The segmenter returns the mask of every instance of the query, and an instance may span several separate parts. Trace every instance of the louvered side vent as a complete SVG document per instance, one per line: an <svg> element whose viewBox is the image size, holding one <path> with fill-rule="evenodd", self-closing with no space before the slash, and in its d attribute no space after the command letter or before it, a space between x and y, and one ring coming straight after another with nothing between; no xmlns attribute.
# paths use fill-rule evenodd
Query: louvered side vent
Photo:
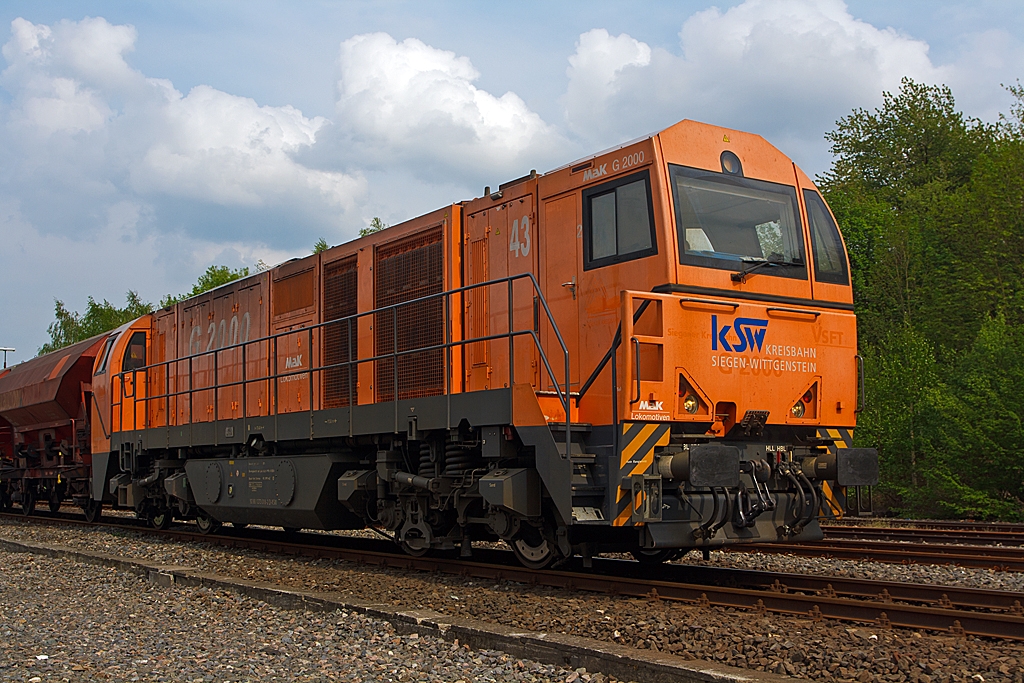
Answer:
<svg viewBox="0 0 1024 683"><path fill-rule="evenodd" d="M342 365L358 358L358 331L357 320L349 317L357 314L357 258L354 256L324 265L324 322L342 321L333 325L329 324L324 327L324 344L323 357L325 366L323 388L323 404L326 409L349 406L356 393L357 369L355 365Z"/></svg>
<svg viewBox="0 0 1024 683"><path fill-rule="evenodd" d="M375 256L375 307L379 308L443 292L443 268L442 231L437 227L398 242L378 247ZM444 343L444 309L442 296L423 302L402 306L375 314L375 354L379 356L394 352L396 339L399 353ZM444 389L444 354L442 349L436 349L397 357L398 398L402 399L442 394ZM384 359L376 362L375 393L377 401L394 401L395 387L395 360Z"/></svg>

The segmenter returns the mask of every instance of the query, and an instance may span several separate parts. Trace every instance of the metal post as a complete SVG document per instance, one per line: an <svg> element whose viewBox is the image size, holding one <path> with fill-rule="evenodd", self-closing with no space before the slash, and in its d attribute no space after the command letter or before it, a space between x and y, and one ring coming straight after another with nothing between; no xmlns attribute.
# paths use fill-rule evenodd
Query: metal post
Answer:
<svg viewBox="0 0 1024 683"><path fill-rule="evenodd" d="M513 387L515 376L515 337L513 333L514 321L513 296L513 288L514 280L510 279L507 283L508 315L509 355L509 388Z"/></svg>
<svg viewBox="0 0 1024 683"><path fill-rule="evenodd" d="M4 353L3 368L6 369L7 365L7 353L9 352L13 353L17 350L14 348L6 347L2 347L0 350Z"/></svg>
<svg viewBox="0 0 1024 683"><path fill-rule="evenodd" d="M247 362L246 355L247 341L242 343L241 350L242 376L242 417L244 422L247 417Z"/></svg>
<svg viewBox="0 0 1024 683"><path fill-rule="evenodd" d="M397 313L397 304L393 309L393 347L392 351L393 369L393 380L394 390L393 397L394 405L395 425L394 430L396 434L399 429L398 398L399 390L397 359L398 336Z"/></svg>
<svg viewBox="0 0 1024 683"><path fill-rule="evenodd" d="M314 384L313 375L314 371L313 354L313 327L308 327L308 336L309 386L308 399L310 415L310 439L312 439L314 434L313 422L314 418L314 402L313 398L314 390Z"/></svg>
<svg viewBox="0 0 1024 683"><path fill-rule="evenodd" d="M348 344L347 348L348 354L347 374L348 382L348 400L349 428L349 436L352 436L353 430L353 410L357 402L354 397L352 372L353 368L352 363L352 317L350 316L347 321L347 328ZM358 365L356 367L358 371Z"/></svg>

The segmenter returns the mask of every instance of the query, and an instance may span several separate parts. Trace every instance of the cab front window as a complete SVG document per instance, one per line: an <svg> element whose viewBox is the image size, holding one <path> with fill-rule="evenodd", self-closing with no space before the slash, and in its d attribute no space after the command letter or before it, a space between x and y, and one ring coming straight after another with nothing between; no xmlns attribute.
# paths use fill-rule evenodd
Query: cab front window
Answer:
<svg viewBox="0 0 1024 683"><path fill-rule="evenodd" d="M760 262L774 267L759 269L760 274L801 279L807 279L802 234L795 187L669 164L679 246L679 259L682 264L738 271Z"/></svg>

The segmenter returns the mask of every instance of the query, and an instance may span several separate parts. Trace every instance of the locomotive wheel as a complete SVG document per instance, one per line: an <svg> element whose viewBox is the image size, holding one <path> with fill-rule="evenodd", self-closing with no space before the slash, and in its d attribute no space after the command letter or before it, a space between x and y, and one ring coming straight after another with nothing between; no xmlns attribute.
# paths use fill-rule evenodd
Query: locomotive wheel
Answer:
<svg viewBox="0 0 1024 683"><path fill-rule="evenodd" d="M523 566L532 569L543 569L552 563L556 558L556 553L554 548L541 534L539 530L524 524L518 537L508 542L518 560Z"/></svg>
<svg viewBox="0 0 1024 683"><path fill-rule="evenodd" d="M150 523L155 529L162 530L166 530L171 524L173 520L173 514L168 510L165 510L152 514L149 519Z"/></svg>
<svg viewBox="0 0 1024 683"><path fill-rule="evenodd" d="M60 510L62 502L61 497L58 492L55 490L51 492L48 502L48 506L51 513L56 513Z"/></svg>
<svg viewBox="0 0 1024 683"><path fill-rule="evenodd" d="M204 512L200 511L196 517L196 524L200 532L204 534L209 534L215 532L220 525L219 522Z"/></svg>
<svg viewBox="0 0 1024 683"><path fill-rule="evenodd" d="M36 503L36 495L33 491L23 492L21 504L22 512L23 516L29 516L33 514Z"/></svg>
<svg viewBox="0 0 1024 683"><path fill-rule="evenodd" d="M88 523L94 523L98 522L102 514L102 502L90 500L87 505L82 508L85 519Z"/></svg>
<svg viewBox="0 0 1024 683"><path fill-rule="evenodd" d="M655 566L675 559L680 556L680 549L672 548L664 548L662 549L635 549L631 551L632 556L642 565L647 566Z"/></svg>
<svg viewBox="0 0 1024 683"><path fill-rule="evenodd" d="M248 523L240 522L232 522L231 524L234 529L245 529L249 525Z"/></svg>
<svg viewBox="0 0 1024 683"><path fill-rule="evenodd" d="M423 557L430 549L429 544L424 544L426 547L415 547L410 544L407 539L411 536L414 540L421 540L422 536L417 530L413 530L406 537L399 541L399 545L404 553L414 557Z"/></svg>
<svg viewBox="0 0 1024 683"><path fill-rule="evenodd" d="M302 530L297 527L282 527L282 531L287 535L292 536L297 534Z"/></svg>

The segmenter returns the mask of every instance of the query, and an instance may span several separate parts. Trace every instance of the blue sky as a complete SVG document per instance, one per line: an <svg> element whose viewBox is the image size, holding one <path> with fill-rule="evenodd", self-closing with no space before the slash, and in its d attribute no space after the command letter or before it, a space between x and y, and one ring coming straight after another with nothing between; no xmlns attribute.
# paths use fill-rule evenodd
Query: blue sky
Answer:
<svg viewBox="0 0 1024 683"><path fill-rule="evenodd" d="M80 311L88 294L120 303L129 288L154 301L169 292L183 292L210 263L240 266L303 255L321 235L332 245L349 239L375 215L395 223L534 169L544 170L688 117L763 134L814 176L831 162L823 135L855 107L871 108L904 77L950 85L965 113L990 121L1010 108L1002 83L1013 83L1024 71L1024 13L1020 2L841 2L837 0L748 0L744 2L544 3L412 2L7 2L0 7L0 344L18 347L14 360L30 357L45 340L55 298Z"/></svg>

